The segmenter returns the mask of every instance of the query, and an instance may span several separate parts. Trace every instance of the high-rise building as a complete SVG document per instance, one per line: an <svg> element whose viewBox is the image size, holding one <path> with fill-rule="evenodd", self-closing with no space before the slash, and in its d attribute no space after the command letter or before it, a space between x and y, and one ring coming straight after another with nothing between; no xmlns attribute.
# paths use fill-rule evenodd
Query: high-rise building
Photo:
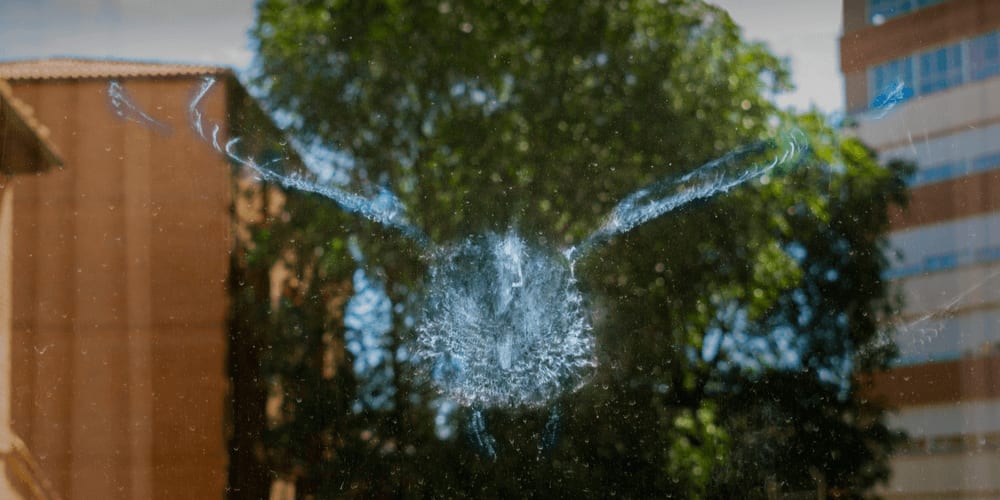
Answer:
<svg viewBox="0 0 1000 500"><path fill-rule="evenodd" d="M841 63L853 132L886 160L897 158L914 161L918 168L910 180L910 208L892 213L892 266L887 275L899 289L905 304L896 321L901 359L892 370L876 379L876 393L898 409L890 421L910 435L910 444L892 459L893 476L882 494L890 498L1000 498L1000 2L990 0L845 0Z"/></svg>

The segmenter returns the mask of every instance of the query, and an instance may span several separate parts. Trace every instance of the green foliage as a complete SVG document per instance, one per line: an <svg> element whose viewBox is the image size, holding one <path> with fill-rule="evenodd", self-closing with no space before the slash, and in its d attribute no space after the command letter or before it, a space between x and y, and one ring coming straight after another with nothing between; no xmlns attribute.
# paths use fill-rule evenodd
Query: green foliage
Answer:
<svg viewBox="0 0 1000 500"><path fill-rule="evenodd" d="M600 368L589 385L553 404L563 416L553 450L537 451L547 411L492 411L485 416L499 444L496 462L479 457L462 436L442 440L434 434L434 396L401 360L393 360L397 391L390 409L353 411L357 385L344 344L343 310L353 269L345 238L356 234L371 273L379 272L400 312L395 314L394 347L403 345L412 333L404 322L418 305L426 269L417 248L400 236L341 212L328 201L290 192L281 209L250 226L251 239L234 258L234 274L246 278L236 291L233 308L234 351L233 484L264 484L272 473L296 483L298 493L329 496L455 496L709 497L762 494L768 481L790 491L814 488L819 476L831 491L857 496L886 476L887 457L895 438L882 424L882 409L864 401L855 375L886 366L894 352L879 330L878 317L891 307L881 277L888 204L903 202L905 166L884 167L858 142L841 139L816 116L788 117L765 99L789 86L786 69L762 45L745 43L726 13L696 1L369 2L264 0L257 5L258 77L269 107L289 117L293 134L305 141L320 141L353 159L352 184L361 193L385 184L402 198L414 222L441 245L482 231L515 229L537 244L553 248L569 246L591 232L620 198L651 181L686 171L735 147L775 133L776 123L794 124L808 135L812 153L801 166L637 228L582 261L576 270L594 313ZM293 277L272 294L271 265L281 261ZM263 491L240 487L232 496L259 497ZM467 415L460 410L452 419L460 428Z"/></svg>

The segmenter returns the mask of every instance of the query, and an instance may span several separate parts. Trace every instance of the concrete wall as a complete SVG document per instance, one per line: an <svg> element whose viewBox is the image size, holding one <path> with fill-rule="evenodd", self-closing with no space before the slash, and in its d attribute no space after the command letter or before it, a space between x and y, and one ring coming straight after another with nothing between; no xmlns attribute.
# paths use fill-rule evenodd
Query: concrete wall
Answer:
<svg viewBox="0 0 1000 500"><path fill-rule="evenodd" d="M986 265L969 266L956 269L949 272L921 274L900 280L895 283L903 291L904 308L900 316L907 321L917 323L929 314L955 315L975 311L986 311L1000 308L1000 263L994 262Z"/></svg>
<svg viewBox="0 0 1000 500"><path fill-rule="evenodd" d="M70 498L220 498L224 492L226 459L224 410L228 384L225 369L228 254L230 247L231 167L194 135L186 122L186 105L200 82L195 78L123 80L123 84L139 106L171 127L170 133L117 117L109 103L106 79L24 82L13 85L15 95L35 108L37 118L51 129L51 140L62 153L65 166L42 175L17 177L14 204L12 407L13 429L24 439L61 495ZM207 115L223 121L226 97L221 87L202 104Z"/></svg>
<svg viewBox="0 0 1000 500"><path fill-rule="evenodd" d="M913 432L925 437L948 436L963 434L969 434L977 436L990 435L1000 431L1000 400L976 401L945 405L935 405L903 409L889 419L890 424L907 428Z"/></svg>
<svg viewBox="0 0 1000 500"><path fill-rule="evenodd" d="M878 492L886 498L897 499L995 499L1000 497L1000 455L996 450L985 450L976 452L899 456L892 460L893 475L887 488Z"/></svg>

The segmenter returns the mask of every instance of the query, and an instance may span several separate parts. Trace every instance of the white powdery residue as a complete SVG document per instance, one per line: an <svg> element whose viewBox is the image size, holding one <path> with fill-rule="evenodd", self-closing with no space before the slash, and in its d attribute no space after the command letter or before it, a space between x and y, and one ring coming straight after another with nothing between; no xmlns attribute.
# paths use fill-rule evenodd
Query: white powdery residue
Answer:
<svg viewBox="0 0 1000 500"><path fill-rule="evenodd" d="M334 186L312 182L298 175L284 175L271 167L277 160L262 164L252 158L241 155L236 149L240 142L240 138L232 138L223 147L218 140L220 126L214 123L211 135L206 134L204 120L199 106L214 84L216 79L206 76L189 106L189 118L194 129L202 139L209 143L219 152L224 154L234 162L253 171L260 180L277 183L283 187L320 195L332 200L347 212L355 213L387 227L396 229L425 247L429 246L430 242L424 233L407 219L405 207L393 193L386 189L381 189L378 195L371 199L345 191Z"/></svg>
<svg viewBox="0 0 1000 500"><path fill-rule="evenodd" d="M480 410L474 410L470 418L468 428L469 434L472 439L475 446L482 454L489 458L496 459L496 440L489 434L484 416Z"/></svg>
<svg viewBox="0 0 1000 500"><path fill-rule="evenodd" d="M512 232L504 236L492 234L473 237L442 251L432 268L427 300L417 331L414 354L441 393L460 404L476 408L545 406L560 395L583 386L596 366L593 336L580 293L564 260L528 245Z"/></svg>
<svg viewBox="0 0 1000 500"><path fill-rule="evenodd" d="M121 84L116 80L112 80L109 84L107 92L112 106L115 110L115 114L126 120L135 122L152 128L162 133L169 133L171 128L163 122L157 120L143 111L134 101Z"/></svg>
<svg viewBox="0 0 1000 500"><path fill-rule="evenodd" d="M900 80L896 80L888 85L871 103L871 111L867 114L866 118L875 119L880 119L886 117L893 109L913 96L913 90Z"/></svg>
<svg viewBox="0 0 1000 500"><path fill-rule="evenodd" d="M615 206L603 225L590 235L567 256L571 259L578 259L599 244L694 201L725 193L742 184L766 174L779 165L792 164L802 156L804 140L803 135L796 131L782 136L777 140L765 141L739 148L678 178L669 178L658 181L629 195ZM754 163L752 160L763 155L771 155L767 161Z"/></svg>
<svg viewBox="0 0 1000 500"><path fill-rule="evenodd" d="M496 294L497 302L495 306L498 311L506 310L513 299L518 288L522 287L524 282L523 273L523 263L524 245L522 240L510 234L498 242L494 249L496 253L494 262Z"/></svg>

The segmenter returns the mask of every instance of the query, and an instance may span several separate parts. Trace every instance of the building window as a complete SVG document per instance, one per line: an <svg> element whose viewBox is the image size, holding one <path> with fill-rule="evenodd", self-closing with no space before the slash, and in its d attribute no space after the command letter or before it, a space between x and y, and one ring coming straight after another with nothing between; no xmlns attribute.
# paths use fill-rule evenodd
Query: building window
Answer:
<svg viewBox="0 0 1000 500"><path fill-rule="evenodd" d="M913 60L909 56L876 66L871 69L869 87L869 103L872 108L879 108L886 100L886 95L895 91L900 83L909 89L913 83Z"/></svg>
<svg viewBox="0 0 1000 500"><path fill-rule="evenodd" d="M891 18L910 12L913 7L913 0L868 0L868 9L869 23L879 25Z"/></svg>
<svg viewBox="0 0 1000 500"><path fill-rule="evenodd" d="M935 272L954 268L958 266L958 256L955 254L946 254L940 255L930 256L925 259L924 267L927 272Z"/></svg>
<svg viewBox="0 0 1000 500"><path fill-rule="evenodd" d="M951 45L924 53L919 56L919 63L920 73L918 92L924 94L946 89L962 83L962 51L961 44Z"/></svg>
<svg viewBox="0 0 1000 500"><path fill-rule="evenodd" d="M997 169L1000 165L1000 152L980 156L972 161L971 170L976 173Z"/></svg>
<svg viewBox="0 0 1000 500"><path fill-rule="evenodd" d="M896 17L933 5L943 2L945 0L868 0L868 21L874 25L879 25L892 18Z"/></svg>
<svg viewBox="0 0 1000 500"><path fill-rule="evenodd" d="M968 170L965 162L959 162L949 163L928 168L917 171L910 180L910 186L916 186L949 180L965 175Z"/></svg>
<svg viewBox="0 0 1000 500"><path fill-rule="evenodd" d="M900 58L868 69L869 109L873 110L897 104L915 95L924 95L953 87L968 81L982 80L1000 75L1000 30L964 40L955 44Z"/></svg>
<svg viewBox="0 0 1000 500"><path fill-rule="evenodd" d="M983 79L1000 74L1000 32L995 32L974 38L969 43L969 61L971 78L975 80Z"/></svg>

